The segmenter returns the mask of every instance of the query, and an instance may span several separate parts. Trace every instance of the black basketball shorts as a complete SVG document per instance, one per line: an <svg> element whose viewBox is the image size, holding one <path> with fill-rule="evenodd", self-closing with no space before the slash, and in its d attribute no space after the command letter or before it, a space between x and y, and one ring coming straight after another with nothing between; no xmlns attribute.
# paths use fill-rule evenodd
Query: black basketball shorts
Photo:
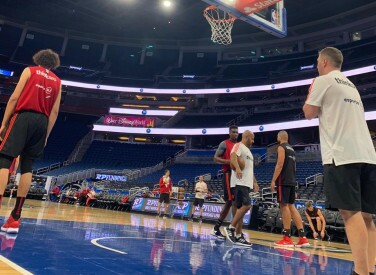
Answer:
<svg viewBox="0 0 376 275"><path fill-rule="evenodd" d="M42 157L46 140L48 122L48 118L44 114L31 111L24 111L14 114L11 118L7 130L0 145L0 154L12 157L16 157L20 155L25 158L34 159L38 159Z"/></svg>
<svg viewBox="0 0 376 275"><path fill-rule="evenodd" d="M161 203L163 202L167 204L170 202L170 197L169 193L161 193L159 198L159 202Z"/></svg>
<svg viewBox="0 0 376 275"><path fill-rule="evenodd" d="M358 212L359 211L372 214L376 214L376 205L375 201L376 195L376 165L364 163L352 163L354 164L349 164L337 166L334 164L330 164L324 165L324 190L326 197L326 208L331 209L340 209Z"/></svg>
<svg viewBox="0 0 376 275"><path fill-rule="evenodd" d="M282 185L278 185L277 188L277 199L278 203L294 204L295 200L295 195L296 189L295 191L295 186Z"/></svg>

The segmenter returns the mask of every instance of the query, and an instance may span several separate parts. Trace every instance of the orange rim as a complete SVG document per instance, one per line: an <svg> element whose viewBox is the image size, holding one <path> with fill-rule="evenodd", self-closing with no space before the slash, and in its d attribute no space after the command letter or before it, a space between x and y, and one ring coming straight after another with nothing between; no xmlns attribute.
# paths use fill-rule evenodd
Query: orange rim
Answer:
<svg viewBox="0 0 376 275"><path fill-rule="evenodd" d="M209 17L211 21L220 22L230 22L235 20L237 18L231 14L226 12L229 16L231 18L227 19L216 19ZM215 10L219 9L215 6L207 6L209 7L205 8L204 12L204 16L207 17L206 14L206 13L211 10Z"/></svg>

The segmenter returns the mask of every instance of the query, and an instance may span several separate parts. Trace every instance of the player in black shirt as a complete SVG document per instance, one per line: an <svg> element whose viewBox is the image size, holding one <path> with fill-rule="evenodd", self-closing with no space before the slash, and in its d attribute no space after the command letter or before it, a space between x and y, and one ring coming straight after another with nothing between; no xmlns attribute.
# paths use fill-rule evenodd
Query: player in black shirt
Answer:
<svg viewBox="0 0 376 275"><path fill-rule="evenodd" d="M322 241L326 236L329 241L330 237L327 233L325 229L326 225L326 222L324 217L320 209L313 206L311 201L306 203L306 208L305 213L311 229L312 230L312 234L315 240L316 240L321 237Z"/></svg>
<svg viewBox="0 0 376 275"><path fill-rule="evenodd" d="M294 244L291 238L291 219L292 217L299 232L299 240L295 245L296 247L309 246L309 242L305 236L302 219L294 204L295 200L296 170L296 164L295 151L288 142L288 135L286 131L279 131L277 138L279 144L277 153L278 157L277 162L271 183L271 191L275 192L275 184L277 181L277 199L281 209L284 229L283 232L283 238L280 242L275 242L275 245L286 247L293 247Z"/></svg>

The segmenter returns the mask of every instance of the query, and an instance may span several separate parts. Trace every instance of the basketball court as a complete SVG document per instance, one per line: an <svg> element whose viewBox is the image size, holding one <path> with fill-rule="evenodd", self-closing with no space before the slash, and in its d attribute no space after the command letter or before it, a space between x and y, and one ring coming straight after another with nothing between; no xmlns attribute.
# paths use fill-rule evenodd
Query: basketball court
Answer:
<svg viewBox="0 0 376 275"><path fill-rule="evenodd" d="M348 245L311 240L311 247L300 249L281 249L273 247L273 242L280 239L280 235L246 230L244 232L254 245L250 248L243 248L218 240L210 235L212 224L183 221L179 219L164 219L142 214L121 212L48 202L28 200L24 208L22 224L18 235L1 235L0 269L2 274L166 274L307 274L350 274L353 266ZM1 214L8 214L14 202L5 197Z"/></svg>
<svg viewBox="0 0 376 275"><path fill-rule="evenodd" d="M17 274L218 274L281 274L285 275L322 274L351 274L353 267L351 252L348 245L339 243L310 240L311 246L304 248L275 248L273 243L280 239L281 235L257 231L244 230L246 237L254 245L250 248L235 246L227 241L221 241L210 235L214 224L191 222L179 219L164 219L145 214L123 212L43 201L27 200L23 208L21 225L19 234L10 234L0 233L0 274L12 275ZM211 39L215 44L228 45L232 43L231 32L237 20L241 20L274 36L281 38L287 36L287 12L283 0L202 0L211 6L202 11L212 33ZM14 204L14 199L4 198L1 213L1 222L4 223Z"/></svg>

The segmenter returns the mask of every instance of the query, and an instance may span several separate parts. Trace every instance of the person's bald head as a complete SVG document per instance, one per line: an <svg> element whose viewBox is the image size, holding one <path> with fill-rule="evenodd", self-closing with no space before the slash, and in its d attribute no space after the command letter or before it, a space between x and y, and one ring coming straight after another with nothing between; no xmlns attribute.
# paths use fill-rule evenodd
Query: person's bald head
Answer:
<svg viewBox="0 0 376 275"><path fill-rule="evenodd" d="M247 147L251 147L251 146L254 142L254 133L248 130L247 130L243 132L242 137L242 143L246 145Z"/></svg>
<svg viewBox="0 0 376 275"><path fill-rule="evenodd" d="M288 134L287 132L283 130L284 131L280 131L277 136L277 141L280 143L287 143L288 141Z"/></svg>

